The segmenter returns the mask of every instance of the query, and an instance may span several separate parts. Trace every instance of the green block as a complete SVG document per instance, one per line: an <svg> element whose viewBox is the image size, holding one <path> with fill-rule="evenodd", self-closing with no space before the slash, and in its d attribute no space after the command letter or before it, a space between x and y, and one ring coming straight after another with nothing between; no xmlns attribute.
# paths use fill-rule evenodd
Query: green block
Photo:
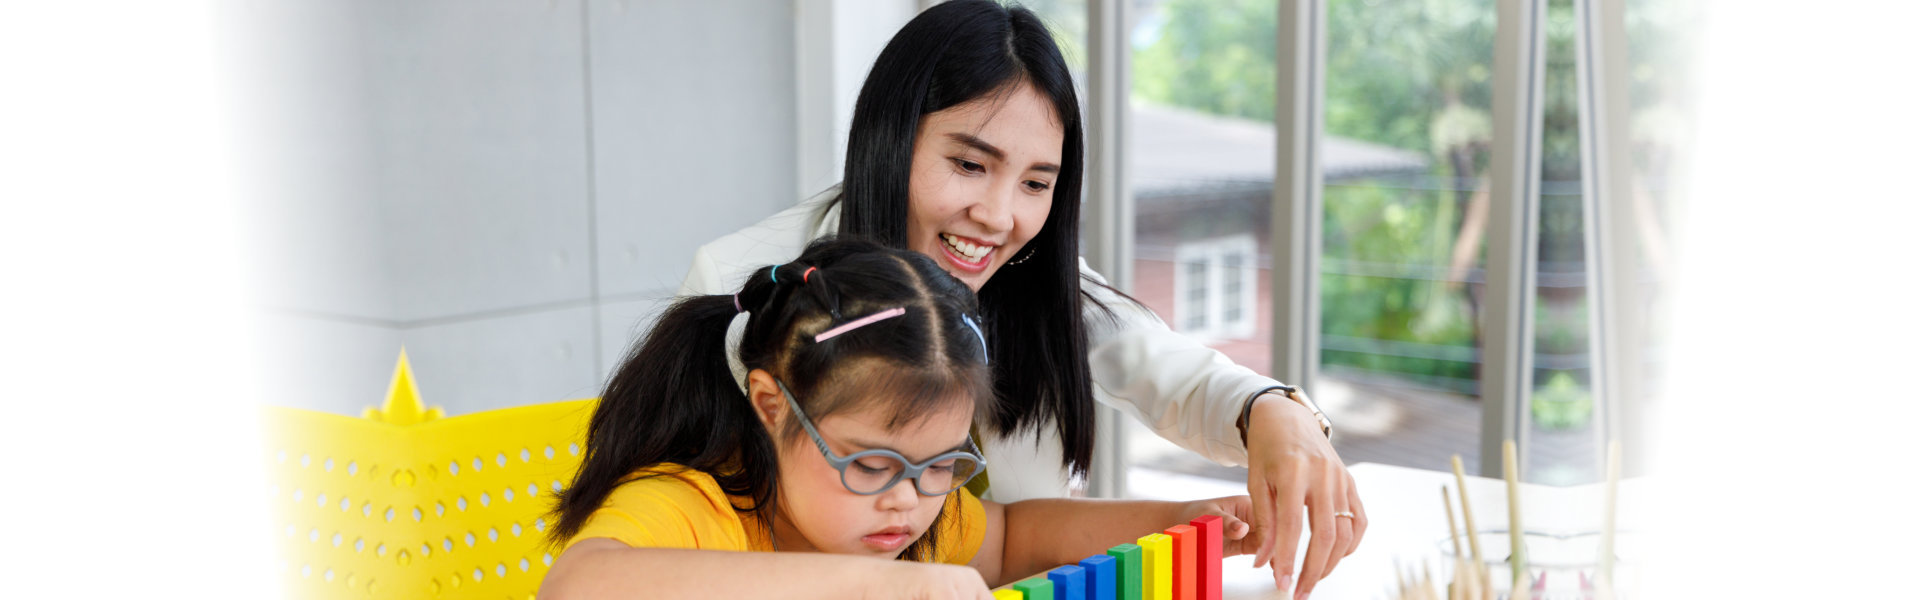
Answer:
<svg viewBox="0 0 1920 600"><path fill-rule="evenodd" d="M1012 587L1024 594L1025 600L1053 600L1054 588L1052 581L1044 577L1039 577L1016 582Z"/></svg>
<svg viewBox="0 0 1920 600"><path fill-rule="evenodd" d="M1134 544L1122 544L1110 548L1105 554L1114 557L1116 564L1117 587L1115 596L1117 600L1141 600L1142 592L1141 547Z"/></svg>

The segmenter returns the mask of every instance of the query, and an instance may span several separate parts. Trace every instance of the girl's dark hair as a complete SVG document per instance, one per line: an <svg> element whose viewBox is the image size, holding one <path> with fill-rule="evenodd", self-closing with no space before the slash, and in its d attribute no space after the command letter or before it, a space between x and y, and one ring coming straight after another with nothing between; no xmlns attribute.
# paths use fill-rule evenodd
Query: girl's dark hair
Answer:
<svg viewBox="0 0 1920 600"><path fill-rule="evenodd" d="M993 397L983 342L969 322L978 311L973 292L923 255L866 242L823 239L812 243L796 261L754 271L736 299L750 313L738 351L745 368L766 370L786 385L809 418L817 422L833 414L884 400L890 429L952 404L961 397L974 401L974 411L989 410ZM777 497L775 448L805 434L794 418L769 436L727 366L725 336L735 314L735 295L686 297L672 305L612 375L590 422L583 461L571 485L560 494L551 540L558 545L576 534L616 487L635 478L635 471L668 462L710 474L725 493L750 503L735 508L770 528ZM812 337L834 326L894 307L905 307L906 315L882 320L816 343ZM923 537L900 554L906 560L930 560L940 526L938 519Z"/></svg>
<svg viewBox="0 0 1920 600"><path fill-rule="evenodd" d="M979 291L979 301L992 322L993 380L1000 402L991 416L992 429L1004 435L1053 421L1063 441L1065 468L1084 476L1091 459L1094 437L1094 405L1087 359L1089 342L1082 314L1082 302L1098 302L1082 294L1077 245L1084 158L1083 131L1075 89L1065 61L1041 20L1027 9L986 0L952 0L929 8L902 28L880 53L858 97L850 129L846 165L838 202L842 208L839 234L876 240L896 248L906 247L909 177L919 122L925 115L1005 92L1024 82L1048 98L1064 129L1064 146L1050 214L1040 233L1026 245L1032 255L1020 265L1004 265Z"/></svg>

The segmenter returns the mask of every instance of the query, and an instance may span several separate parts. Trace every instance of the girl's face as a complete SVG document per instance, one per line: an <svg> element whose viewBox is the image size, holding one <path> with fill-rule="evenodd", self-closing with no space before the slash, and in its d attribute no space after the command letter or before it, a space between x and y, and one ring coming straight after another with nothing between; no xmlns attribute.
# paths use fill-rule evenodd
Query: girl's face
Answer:
<svg viewBox="0 0 1920 600"><path fill-rule="evenodd" d="M799 550L893 558L926 533L947 499L918 494L913 480L903 479L879 495L858 495L844 487L840 475L804 432L779 447L779 509L773 532L781 551ZM890 412L884 400L876 400L857 410L842 411L814 421L815 427L831 451L841 456L872 449L890 449L917 463L968 447L972 403L963 399L891 431L885 427ZM769 423L769 431L779 432L787 419L795 419L770 375L755 370L750 376L754 401L764 423L777 418L777 424Z"/></svg>
<svg viewBox="0 0 1920 600"><path fill-rule="evenodd" d="M1049 100L1029 83L1022 82L1009 94L993 94L922 117L915 144L909 184L908 247L931 257L943 268L977 292L997 270L1020 255L1024 246L1040 232L1050 212L1064 144L1064 129Z"/></svg>

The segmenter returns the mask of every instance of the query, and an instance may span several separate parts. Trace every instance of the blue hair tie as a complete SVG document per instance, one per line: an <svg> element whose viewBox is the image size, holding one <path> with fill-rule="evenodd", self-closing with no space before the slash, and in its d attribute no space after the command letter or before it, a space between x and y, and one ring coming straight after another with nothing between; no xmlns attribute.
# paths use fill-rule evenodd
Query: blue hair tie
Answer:
<svg viewBox="0 0 1920 600"><path fill-rule="evenodd" d="M990 358L987 345L982 332L971 316L963 313L962 316L963 322L974 332L982 347L983 356L990 362Z"/></svg>
<svg viewBox="0 0 1920 600"><path fill-rule="evenodd" d="M773 282L778 284L777 275L778 268L785 263L775 264L770 271L770 276Z"/></svg>

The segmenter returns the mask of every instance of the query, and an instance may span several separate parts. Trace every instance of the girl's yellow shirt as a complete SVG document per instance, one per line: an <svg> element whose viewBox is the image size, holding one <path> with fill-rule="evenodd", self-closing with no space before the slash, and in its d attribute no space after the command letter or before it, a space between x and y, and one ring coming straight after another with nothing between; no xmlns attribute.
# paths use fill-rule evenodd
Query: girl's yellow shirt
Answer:
<svg viewBox="0 0 1920 600"><path fill-rule="evenodd" d="M580 531L567 542L567 547L589 538L610 538L632 547L650 547L744 551L773 551L772 545L755 515L734 510L734 504L709 474L674 464L661 464L633 472L588 519ZM965 565L974 557L983 542L985 514L980 501L969 491L961 489L947 495L938 524L940 528L934 562Z"/></svg>

